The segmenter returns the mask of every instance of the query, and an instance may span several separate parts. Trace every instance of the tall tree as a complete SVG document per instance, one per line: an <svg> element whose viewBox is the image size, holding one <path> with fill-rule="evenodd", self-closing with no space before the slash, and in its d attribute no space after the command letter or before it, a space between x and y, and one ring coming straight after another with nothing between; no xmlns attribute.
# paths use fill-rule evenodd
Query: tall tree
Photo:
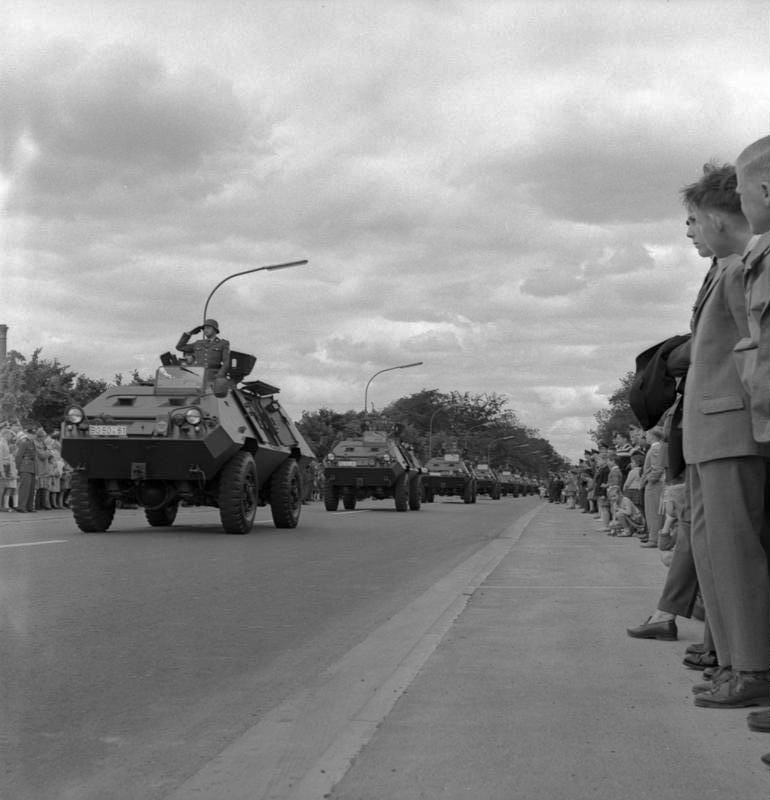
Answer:
<svg viewBox="0 0 770 800"><path fill-rule="evenodd" d="M17 421L24 425L35 424L41 425L49 432L58 429L67 406L73 403L84 404L106 389L105 381L96 381L71 371L68 365L62 364L56 358L52 360L41 358L41 348L36 348L29 360L15 350L8 353L5 364L0 368L3 391L0 401L0 414L4 420Z"/></svg>
<svg viewBox="0 0 770 800"><path fill-rule="evenodd" d="M634 371L628 371L620 380L620 385L610 397L608 407L597 412L594 416L598 426L590 432L597 443L611 444L614 433L618 432L627 433L630 426L639 424L629 404L628 395L635 376Z"/></svg>

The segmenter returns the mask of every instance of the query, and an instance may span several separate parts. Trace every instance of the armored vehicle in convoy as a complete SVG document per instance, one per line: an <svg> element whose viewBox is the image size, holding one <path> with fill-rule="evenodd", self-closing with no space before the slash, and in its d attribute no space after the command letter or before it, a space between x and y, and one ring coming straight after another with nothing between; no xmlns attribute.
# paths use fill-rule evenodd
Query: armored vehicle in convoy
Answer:
<svg viewBox="0 0 770 800"><path fill-rule="evenodd" d="M379 499L394 498L396 511L420 510L423 490L422 485L423 469L410 447L400 441L398 427L392 433L365 428L359 436L346 439L338 443L326 457L324 465L324 503L327 511L337 511L341 499L345 510L355 510L357 501L368 498Z"/></svg>
<svg viewBox="0 0 770 800"><path fill-rule="evenodd" d="M485 495L495 500L499 500L501 496L501 484L500 479L495 471L486 463L478 463L474 469L476 481L477 494Z"/></svg>
<svg viewBox="0 0 770 800"><path fill-rule="evenodd" d="M280 389L258 380L243 382L257 362L255 356L231 351L225 377L212 379L205 366L191 366L169 353L164 354L154 380L145 384L112 386L87 405L68 407L61 429L62 456L72 467L71 506L77 526L84 532L103 532L111 526L118 505L137 504L143 508L150 526L169 526L174 522L179 505L218 507L222 526L227 533L246 534L252 527L257 507L269 505L276 528L294 528L299 521L302 499L302 476L316 456L275 397Z"/></svg>
<svg viewBox="0 0 770 800"><path fill-rule="evenodd" d="M427 474L424 479L425 502L433 502L436 495L450 497L455 496L462 497L464 503L475 503L477 494L476 479L469 465L456 453L448 453L439 457L431 458L426 465Z"/></svg>
<svg viewBox="0 0 770 800"><path fill-rule="evenodd" d="M508 468L499 472L501 491L502 496L506 496L511 495L515 497L518 496L518 487L514 475Z"/></svg>

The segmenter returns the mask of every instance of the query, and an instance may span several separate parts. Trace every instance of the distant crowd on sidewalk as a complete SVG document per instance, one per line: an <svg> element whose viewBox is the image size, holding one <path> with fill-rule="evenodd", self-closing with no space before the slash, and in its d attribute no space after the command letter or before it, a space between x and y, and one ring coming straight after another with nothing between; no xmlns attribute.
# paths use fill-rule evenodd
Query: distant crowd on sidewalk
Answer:
<svg viewBox="0 0 770 800"><path fill-rule="evenodd" d="M61 509L69 506L70 488L72 469L62 458L58 432L48 434L41 425L25 426L7 421L0 421L0 513L33 513L39 510Z"/></svg>
<svg viewBox="0 0 770 800"><path fill-rule="evenodd" d="M601 530L611 536L638 537L644 546L668 551L672 549L675 533L676 507L682 503L683 481L681 475L666 483L667 454L664 444L666 433L662 427L656 426L645 432L638 426L631 426L627 431L614 433L611 445L601 442L596 450L586 451L578 466L564 473L550 475L543 494L551 502L563 502L569 508L593 515L601 521Z"/></svg>

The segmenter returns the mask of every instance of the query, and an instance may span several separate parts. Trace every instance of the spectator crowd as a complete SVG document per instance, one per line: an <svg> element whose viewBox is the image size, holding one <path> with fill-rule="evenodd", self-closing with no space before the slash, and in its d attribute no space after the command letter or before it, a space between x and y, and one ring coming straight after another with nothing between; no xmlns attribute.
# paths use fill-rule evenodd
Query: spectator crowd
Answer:
<svg viewBox="0 0 770 800"><path fill-rule="evenodd" d="M61 509L69 506L70 488L72 469L62 458L58 432L48 435L42 426L23 427L19 423L0 422L0 513L33 513L39 510Z"/></svg>
<svg viewBox="0 0 770 800"><path fill-rule="evenodd" d="M612 443L599 444L569 475L550 481L549 500L563 499L570 506L595 515L608 535L640 539L643 547L658 548L668 569L656 610L641 624L626 631L636 639L677 640L676 618L697 615L700 600L705 614L704 641L688 647L683 666L702 672L703 680L693 686L694 704L700 708L723 709L770 705L770 501L768 460L770 456L770 135L744 148L733 165L705 164L701 177L682 189L686 235L706 264L705 277L693 304L689 333L673 336L649 348L636 358L636 374L629 393L629 404L642 427L618 433ZM750 730L770 733L770 710L763 708L747 715ZM770 766L770 752L761 759Z"/></svg>

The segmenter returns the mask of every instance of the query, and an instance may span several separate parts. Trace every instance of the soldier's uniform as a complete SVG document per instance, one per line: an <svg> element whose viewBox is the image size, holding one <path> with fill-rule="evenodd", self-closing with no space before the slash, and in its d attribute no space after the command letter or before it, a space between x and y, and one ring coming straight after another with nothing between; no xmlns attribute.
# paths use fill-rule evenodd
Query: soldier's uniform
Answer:
<svg viewBox="0 0 770 800"><path fill-rule="evenodd" d="M230 359L230 346L228 341L215 336L209 339L205 337L190 344L189 340L195 331L183 333L175 348L184 353L191 353L194 358L194 365L206 367L206 379L212 381L216 378L226 377ZM219 332L218 323L212 319L207 319L202 327L209 326L214 328L217 334Z"/></svg>

